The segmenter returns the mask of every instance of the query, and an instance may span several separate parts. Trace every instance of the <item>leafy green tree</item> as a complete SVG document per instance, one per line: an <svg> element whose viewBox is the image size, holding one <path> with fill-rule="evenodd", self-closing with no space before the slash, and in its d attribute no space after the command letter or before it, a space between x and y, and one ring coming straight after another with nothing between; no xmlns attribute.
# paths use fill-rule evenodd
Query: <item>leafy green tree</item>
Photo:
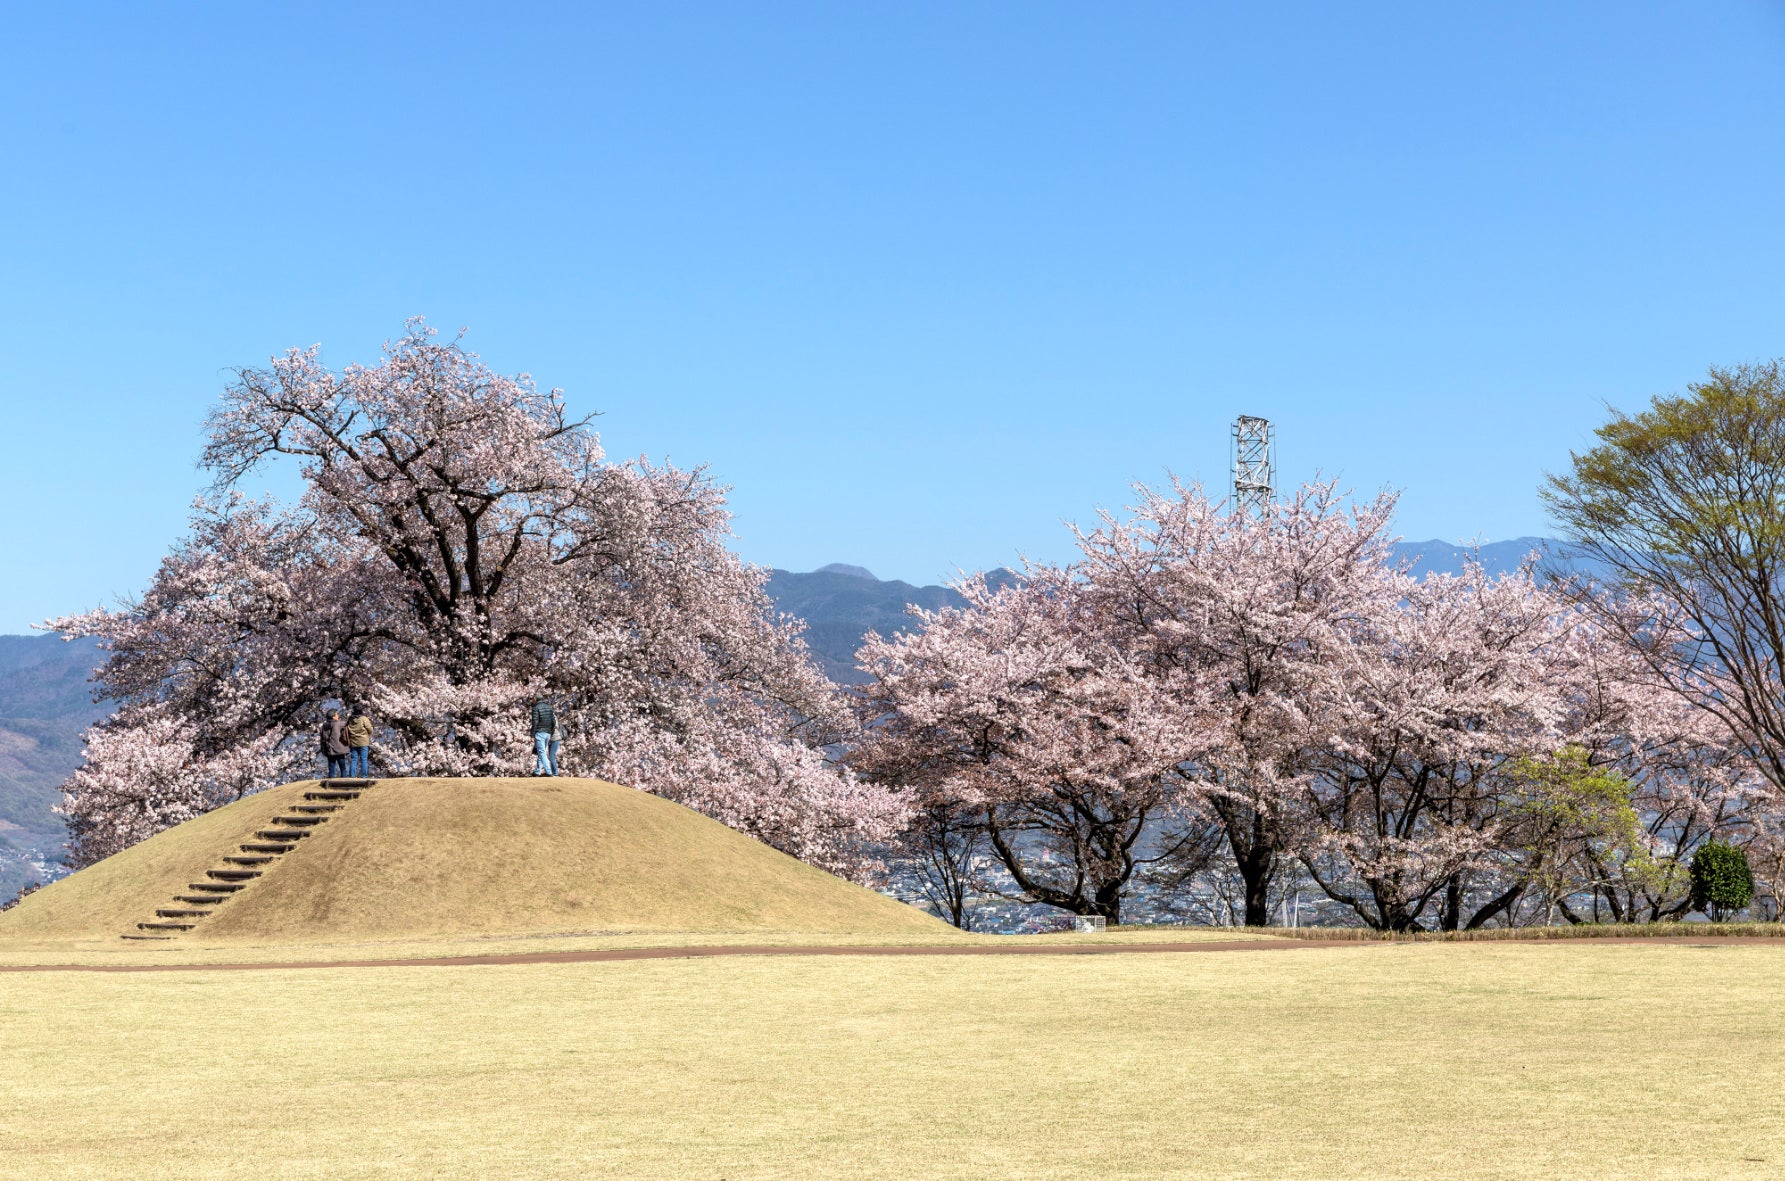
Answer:
<svg viewBox="0 0 1785 1181"><path fill-rule="evenodd" d="M1718 717L1774 785L1785 790L1785 367L1778 361L1711 370L1707 380L1689 386L1685 394L1656 397L1648 409L1632 416L1617 411L1598 431L1599 445L1573 457L1570 473L1549 476L1543 495L1563 534L1579 553L1609 569L1622 594L1609 596L1578 592L1580 604L1636 648L1659 680Z"/></svg>
<svg viewBox="0 0 1785 1181"><path fill-rule="evenodd" d="M1691 865L1692 895L1694 907L1704 912L1714 921L1724 921L1748 907L1754 896L1754 882L1746 853L1742 848L1722 842L1710 842L1701 848L1693 858Z"/></svg>
<svg viewBox="0 0 1785 1181"><path fill-rule="evenodd" d="M1614 768L1594 765L1586 748L1572 744L1547 757L1517 759L1510 770L1520 790L1509 812L1508 849L1522 855L1525 867L1521 879L1550 906L1559 908L1569 921L1587 921L1569 908L1568 898L1581 894L1596 894L1614 884L1659 884L1669 867L1649 851L1634 798L1636 785Z"/></svg>

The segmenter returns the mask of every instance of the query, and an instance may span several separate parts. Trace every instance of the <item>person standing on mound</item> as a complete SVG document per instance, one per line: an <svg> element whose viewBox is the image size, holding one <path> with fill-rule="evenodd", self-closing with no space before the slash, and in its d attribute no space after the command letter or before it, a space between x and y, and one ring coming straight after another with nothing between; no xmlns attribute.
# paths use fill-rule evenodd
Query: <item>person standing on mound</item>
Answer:
<svg viewBox="0 0 1785 1181"><path fill-rule="evenodd" d="M326 775L330 778L346 777L350 750L345 738L343 725L338 710L328 709L319 732L320 752L326 764Z"/></svg>
<svg viewBox="0 0 1785 1181"><path fill-rule="evenodd" d="M562 724L562 719L557 716L554 708L554 713L549 750L549 759L554 777L561 773L561 759L560 754L564 736Z"/></svg>
<svg viewBox="0 0 1785 1181"><path fill-rule="evenodd" d="M533 775L556 776L554 756L554 737L557 726L555 712L549 700L541 699L533 705L531 713L531 724L536 760Z"/></svg>
<svg viewBox="0 0 1785 1181"><path fill-rule="evenodd" d="M369 778L369 750L373 729L371 720L363 708L356 706L343 731L345 740L349 748L348 778Z"/></svg>

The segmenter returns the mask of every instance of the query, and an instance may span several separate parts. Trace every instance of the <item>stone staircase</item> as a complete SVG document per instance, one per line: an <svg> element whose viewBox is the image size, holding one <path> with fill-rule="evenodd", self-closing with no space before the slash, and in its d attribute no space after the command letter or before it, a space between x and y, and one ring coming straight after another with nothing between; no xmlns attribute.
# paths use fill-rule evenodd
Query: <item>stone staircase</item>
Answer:
<svg viewBox="0 0 1785 1181"><path fill-rule="evenodd" d="M236 851L221 858L219 864L205 872L204 880L190 883L185 892L175 895L171 904L157 909L154 919L136 923L137 931L120 936L127 940L168 940L192 929L222 904L260 877L315 830L378 782L370 779L325 779L303 793L301 803L294 804L254 833L252 839L241 844Z"/></svg>

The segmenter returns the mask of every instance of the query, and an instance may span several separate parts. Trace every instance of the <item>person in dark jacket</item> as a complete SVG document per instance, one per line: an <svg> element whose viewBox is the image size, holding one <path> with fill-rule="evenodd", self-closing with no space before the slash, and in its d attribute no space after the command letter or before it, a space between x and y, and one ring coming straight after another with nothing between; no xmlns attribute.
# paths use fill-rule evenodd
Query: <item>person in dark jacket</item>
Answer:
<svg viewBox="0 0 1785 1181"><path fill-rule="evenodd" d="M350 749L345 739L344 726L338 710L329 709L319 731L320 752L326 763L326 775L330 778L346 778Z"/></svg>
<svg viewBox="0 0 1785 1181"><path fill-rule="evenodd" d="M531 724L536 760L533 775L556 776L556 769L553 759L553 737L556 726L555 712L550 701L542 699L533 705L531 713Z"/></svg>
<svg viewBox="0 0 1785 1181"><path fill-rule="evenodd" d="M373 731L372 722L363 707L356 706L344 728L343 737L350 751L346 775L353 778L369 778L369 748Z"/></svg>

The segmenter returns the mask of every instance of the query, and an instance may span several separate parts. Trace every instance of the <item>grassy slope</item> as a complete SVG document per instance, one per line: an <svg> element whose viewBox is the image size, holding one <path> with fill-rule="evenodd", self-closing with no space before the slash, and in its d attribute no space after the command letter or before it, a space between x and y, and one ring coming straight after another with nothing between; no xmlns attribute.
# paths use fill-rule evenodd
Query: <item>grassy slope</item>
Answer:
<svg viewBox="0 0 1785 1181"><path fill-rule="evenodd" d="M302 785L285 785L234 803L159 834L126 851L43 888L0 916L0 944L37 940L104 939L116 944L120 933L134 929L134 922L151 917L155 907L171 904L172 897L189 883L202 880L203 871L275 816L300 794Z"/></svg>
<svg viewBox="0 0 1785 1181"><path fill-rule="evenodd" d="M1177 1177L1768 1177L1785 1167L1785 1112L1776 1101L1785 1041L1785 948L1766 944L1621 946L1581 943L1368 945L1290 952L1048 959L728 960L609 964L132 975L55 974L7 977L0 993L0 1142L17 1174L68 1177L480 1177L484 1176L1074 1178Z"/></svg>
<svg viewBox="0 0 1785 1181"><path fill-rule="evenodd" d="M179 943L205 945L440 938L576 931L717 931L951 936L951 929L916 909L841 881L674 803L601 781L568 779L410 780L389 780L368 791ZM0 918L0 947L115 940L312 785L301 783L278 787L180 826L39 892Z"/></svg>

